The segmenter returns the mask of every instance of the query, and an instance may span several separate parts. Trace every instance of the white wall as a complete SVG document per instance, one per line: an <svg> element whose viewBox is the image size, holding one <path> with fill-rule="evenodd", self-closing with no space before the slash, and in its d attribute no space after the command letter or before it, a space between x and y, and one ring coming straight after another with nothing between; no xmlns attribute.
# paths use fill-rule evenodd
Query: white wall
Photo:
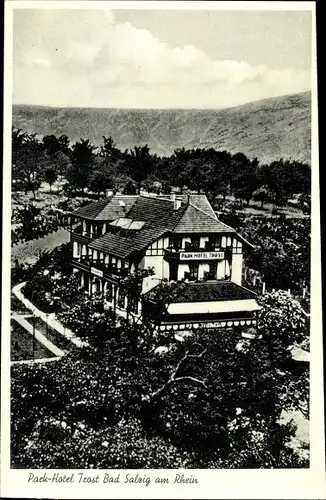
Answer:
<svg viewBox="0 0 326 500"><path fill-rule="evenodd" d="M189 237L183 237L182 240L182 247L184 250L186 242L191 243L191 238Z"/></svg>
<svg viewBox="0 0 326 500"><path fill-rule="evenodd" d="M185 272L189 272L190 271L189 266L188 264L183 264L183 263L178 265L178 271L177 278L178 280L182 280L184 277Z"/></svg>
<svg viewBox="0 0 326 500"><path fill-rule="evenodd" d="M198 278L199 280L204 278L204 273L210 271L210 267L208 263L200 263L199 265L198 274Z"/></svg>
<svg viewBox="0 0 326 500"><path fill-rule="evenodd" d="M200 248L205 248L205 243L209 241L209 237L207 236L203 237L200 237Z"/></svg>
<svg viewBox="0 0 326 500"><path fill-rule="evenodd" d="M219 261L217 267L217 279L224 279L225 275L225 268L226 270L225 264L225 260L221 260L223 261Z"/></svg>
<svg viewBox="0 0 326 500"><path fill-rule="evenodd" d="M242 275L243 255L241 254L233 254L232 257L232 262L231 281L239 285L241 285L242 279Z"/></svg>
<svg viewBox="0 0 326 500"><path fill-rule="evenodd" d="M80 255L81 245L78 243L74 241L73 244L73 258L75 259L80 257Z"/></svg>
<svg viewBox="0 0 326 500"><path fill-rule="evenodd" d="M163 256L151 256L145 255L145 256L142 261L142 268L147 269L148 267L152 267L154 268L155 276L156 277L160 279L163 279L164 275L164 270L163 265L164 259L163 261Z"/></svg>
<svg viewBox="0 0 326 500"><path fill-rule="evenodd" d="M164 278L169 278L169 267L168 262L164 261L163 256L151 256L145 255L139 265L139 269L146 269L150 267L154 268L154 275L144 279L143 282L142 292L145 293L152 288L158 284Z"/></svg>

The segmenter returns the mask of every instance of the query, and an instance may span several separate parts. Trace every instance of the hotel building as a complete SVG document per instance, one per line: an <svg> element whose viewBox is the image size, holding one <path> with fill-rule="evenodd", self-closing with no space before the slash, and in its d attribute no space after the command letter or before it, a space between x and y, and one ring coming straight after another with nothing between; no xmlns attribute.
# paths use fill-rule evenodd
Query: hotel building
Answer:
<svg viewBox="0 0 326 500"><path fill-rule="evenodd" d="M80 208L71 214L72 267L80 272L81 284L91 293L101 293L109 305L120 315L132 314L138 317L146 314L154 305L156 288L164 280L177 282L176 288L177 292L172 302L167 304L166 311L159 326L161 330L185 330L202 327L221 328L232 325L246 327L255 325L259 307L255 299L256 295L242 286L243 251L251 245L233 229L220 221L213 210L205 195L138 196L116 195ZM125 277L134 271L149 268L153 268L153 275L143 279L139 301L126 296L122 284Z"/></svg>

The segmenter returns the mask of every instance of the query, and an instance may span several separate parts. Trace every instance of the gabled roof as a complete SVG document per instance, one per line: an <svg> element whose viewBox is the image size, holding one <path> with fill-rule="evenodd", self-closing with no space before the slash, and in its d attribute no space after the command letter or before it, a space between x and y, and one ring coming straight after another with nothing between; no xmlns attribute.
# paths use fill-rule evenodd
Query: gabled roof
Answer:
<svg viewBox="0 0 326 500"><path fill-rule="evenodd" d="M189 194L189 204L196 208L207 215L216 219L217 218L215 213L206 196L206 195L191 194L190 196ZM176 195L176 199L180 200L185 203L187 203L188 199L188 195Z"/></svg>
<svg viewBox="0 0 326 500"><path fill-rule="evenodd" d="M127 237L120 236L119 234L107 233L96 239L89 244L89 248L108 253L120 258L127 258L134 252L143 250L154 241L168 231L164 228L150 228L148 229L144 229L136 232L132 235Z"/></svg>
<svg viewBox="0 0 326 500"><path fill-rule="evenodd" d="M206 197L202 195L195 195L185 196L176 196L181 202L180 208L175 208L174 201L169 198L161 196L156 197L150 196L116 196L111 199L93 203L74 212L79 216L93 220L105 220L110 221L112 227L117 226L134 232L129 234L107 233L94 240L88 247L116 255L121 258L125 258L135 251L141 251L165 233L195 233L203 234L212 233L237 234L235 230L218 220Z"/></svg>
<svg viewBox="0 0 326 500"><path fill-rule="evenodd" d="M176 200L180 201L184 204L190 204L208 215L216 218L216 215L207 198L205 194L174 194ZM167 200L171 200L170 195L158 195L157 198Z"/></svg>
<svg viewBox="0 0 326 500"><path fill-rule="evenodd" d="M96 219L98 216L110 202L110 200L108 199L102 199L104 200L99 200L86 205L87 206L80 207L73 212L72 213L73 216L76 216L91 219Z"/></svg>
<svg viewBox="0 0 326 500"><path fill-rule="evenodd" d="M218 220L216 216L212 210L213 215L203 211L197 206L193 205L191 201L187 206L186 204L186 209L183 215L175 226L174 231L176 233L235 233L235 230Z"/></svg>
<svg viewBox="0 0 326 500"><path fill-rule="evenodd" d="M179 292L174 300L173 298L173 303L192 302L210 302L223 301L242 300L255 299L257 294L233 282L221 280L222 281L208 282L180 283L180 294ZM155 291L157 287L153 287L149 292L143 295L151 300L155 299Z"/></svg>
<svg viewBox="0 0 326 500"><path fill-rule="evenodd" d="M106 199L93 202L83 207L81 207L72 213L73 216L79 217L91 220L106 221L113 221L117 219L126 215L138 198L138 196L121 195L117 195Z"/></svg>

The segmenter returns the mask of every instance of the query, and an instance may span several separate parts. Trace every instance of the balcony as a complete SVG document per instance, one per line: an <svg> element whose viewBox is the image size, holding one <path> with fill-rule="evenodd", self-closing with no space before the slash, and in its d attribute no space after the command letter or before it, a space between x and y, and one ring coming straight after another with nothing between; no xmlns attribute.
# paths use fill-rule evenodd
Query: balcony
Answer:
<svg viewBox="0 0 326 500"><path fill-rule="evenodd" d="M72 259L72 266L83 271L85 271L96 276L108 278L108 279L112 278L117 280L121 279L125 277L129 274L129 268L118 268L115 266L102 262L98 260L94 261L88 257L82 257L79 259Z"/></svg>
<svg viewBox="0 0 326 500"><path fill-rule="evenodd" d="M83 232L82 227L80 224L79 226L73 227L70 229L71 237L71 241L75 241L82 244L87 244L91 242L92 240L88 234L84 231Z"/></svg>
<svg viewBox="0 0 326 500"><path fill-rule="evenodd" d="M73 240L82 243L88 243L95 239L99 237L103 234L100 228L99 228L95 226L93 232L91 233L89 228L86 229L88 230L83 229L82 225L80 224L71 227L70 232Z"/></svg>

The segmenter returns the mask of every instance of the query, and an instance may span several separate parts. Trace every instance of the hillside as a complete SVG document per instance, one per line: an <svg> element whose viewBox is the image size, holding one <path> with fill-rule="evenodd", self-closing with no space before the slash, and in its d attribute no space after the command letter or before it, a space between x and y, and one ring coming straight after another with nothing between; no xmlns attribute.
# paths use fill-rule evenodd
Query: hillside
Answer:
<svg viewBox="0 0 326 500"><path fill-rule="evenodd" d="M240 151L251 157L256 156L262 162L283 157L310 162L311 106L311 92L302 93L261 100L244 105L220 110L137 110L94 108L57 108L22 105L13 105L13 126L40 135L54 134L56 135L67 134L72 141L81 138L89 138L94 144L100 144L103 135L112 136L117 146L121 149L131 148L135 145L148 144L152 151L160 155L170 155L175 148L207 148L212 147L234 153Z"/></svg>

